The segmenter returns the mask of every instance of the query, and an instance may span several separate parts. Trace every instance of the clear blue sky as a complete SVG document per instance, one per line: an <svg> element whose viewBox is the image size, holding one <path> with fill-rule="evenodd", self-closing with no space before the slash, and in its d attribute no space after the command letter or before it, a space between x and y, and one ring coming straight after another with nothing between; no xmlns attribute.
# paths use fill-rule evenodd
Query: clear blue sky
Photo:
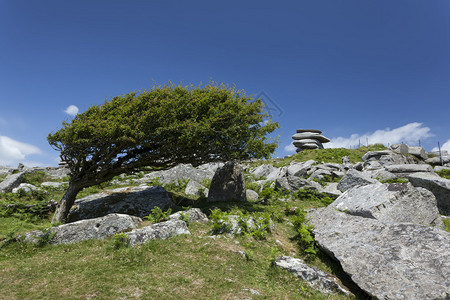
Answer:
<svg viewBox="0 0 450 300"><path fill-rule="evenodd" d="M55 165L59 154L46 143L46 135L60 128L62 120L70 120L71 116L64 111L72 104L82 112L91 105L100 104L114 95L150 88L154 83L180 82L197 84L211 80L232 84L254 96L265 91L276 120L280 123L280 144L276 157L292 153L291 138L297 128L317 128L334 141L332 146L353 146L356 140L391 143L404 141L414 145L420 142L429 150L450 140L450 0L388 0L366 1L357 0L289 1L122 1L0 0L0 164L14 165L20 161L30 164Z"/></svg>

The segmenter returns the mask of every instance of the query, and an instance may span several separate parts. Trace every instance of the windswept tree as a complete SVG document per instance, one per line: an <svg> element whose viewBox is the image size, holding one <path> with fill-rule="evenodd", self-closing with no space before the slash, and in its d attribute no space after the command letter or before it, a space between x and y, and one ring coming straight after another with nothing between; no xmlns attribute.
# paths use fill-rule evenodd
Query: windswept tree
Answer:
<svg viewBox="0 0 450 300"><path fill-rule="evenodd" d="M60 152L61 160L67 163L71 172L69 186L58 205L53 221L65 222L78 193L83 189L107 181L120 174L142 170L158 170L170 168L180 163L190 163L195 166L206 162L268 158L278 146L276 140L265 136L279 127L264 110L264 103L259 99L253 99L243 92L222 84L211 83L205 86L178 86L173 84L157 86L141 93L131 93L115 97L101 105L91 107L83 113L77 115L70 123L64 121L62 128L54 133L49 134L48 141L52 147Z"/></svg>

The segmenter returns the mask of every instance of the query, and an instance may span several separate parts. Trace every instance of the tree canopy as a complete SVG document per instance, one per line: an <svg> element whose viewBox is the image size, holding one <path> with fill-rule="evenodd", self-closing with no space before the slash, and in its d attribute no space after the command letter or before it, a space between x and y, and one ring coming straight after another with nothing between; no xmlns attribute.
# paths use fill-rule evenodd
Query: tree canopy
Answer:
<svg viewBox="0 0 450 300"><path fill-rule="evenodd" d="M79 114L70 122L63 122L63 127L54 133L49 134L48 141L52 147L60 152L61 159L67 163L71 173L69 188L58 207L56 220L61 222L65 220L77 193L84 188L107 181L120 174L145 168L150 169L166 169L181 163L190 163L194 165L216 161L241 160L256 158L268 158L277 147L277 141L266 136L279 127L264 110L264 103L259 99L253 99L244 92L223 84L211 83L205 86L160 85L140 93L131 93L115 97L101 105L91 107L83 113Z"/></svg>

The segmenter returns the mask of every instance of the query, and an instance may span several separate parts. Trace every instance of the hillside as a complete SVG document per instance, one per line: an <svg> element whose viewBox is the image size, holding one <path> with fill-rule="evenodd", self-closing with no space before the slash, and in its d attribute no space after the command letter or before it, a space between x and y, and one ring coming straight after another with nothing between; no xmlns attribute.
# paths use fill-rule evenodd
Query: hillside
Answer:
<svg viewBox="0 0 450 300"><path fill-rule="evenodd" d="M354 283L338 263L332 259L312 240L311 229L303 223L307 212L329 205L342 193L336 189L337 182L342 181L350 166L368 171L376 163L364 154L385 150L380 144L369 148L308 150L284 159L244 162L247 193L247 202L208 202L206 197L212 176L219 165L205 165L198 168L182 165L173 170L150 173L144 172L118 177L109 182L85 190L78 194L80 211L85 197L102 192L108 196L112 189L145 186L163 186L169 193L172 201L171 212L184 211L190 208L198 208L210 218L208 223L188 221L189 234L178 235L164 240L152 240L138 246L128 246L122 235L117 234L102 240L89 240L71 244L51 245L52 235L47 235L37 244L21 242L20 234L34 230L44 230L51 226L51 217L54 207L51 200L58 200L66 188L67 177L58 169L4 171L1 181L14 173L24 172L22 182L33 185L28 192L24 189L0 194L0 277L1 299L236 299L367 299L369 295ZM276 266L275 261L282 256L300 257L310 266L316 267L333 275L349 294L323 294L292 274ZM409 175L393 172L392 163L375 170L385 178L374 177L383 182L406 182ZM154 210L139 227L166 220L170 212ZM223 224L235 215L243 234L226 233L231 230ZM420 158L398 154L412 165L419 166ZM294 178L306 184L299 189L290 179ZM247 221L252 217L257 227L248 228ZM445 177L448 171L434 168L439 174ZM444 217L445 229L449 231L449 219ZM347 169L341 160L344 156L348 156ZM387 173L396 174L396 178L388 178ZM299 167L308 165L304 172ZM449 214L441 208L441 214ZM79 216L72 212L73 218Z"/></svg>

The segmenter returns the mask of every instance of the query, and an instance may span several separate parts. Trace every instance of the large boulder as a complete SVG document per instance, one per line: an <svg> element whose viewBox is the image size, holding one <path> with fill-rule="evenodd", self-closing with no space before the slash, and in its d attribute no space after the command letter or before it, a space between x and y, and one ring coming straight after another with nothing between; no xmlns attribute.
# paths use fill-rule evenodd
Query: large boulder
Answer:
<svg viewBox="0 0 450 300"><path fill-rule="evenodd" d="M244 171L243 167L236 162L232 161L226 163L223 167L217 170L212 179L208 195L207 202L230 201L246 201L246 192Z"/></svg>
<svg viewBox="0 0 450 300"><path fill-rule="evenodd" d="M137 229L132 230L128 235L128 239L129 243L133 246L145 243L150 240L161 239L166 239L175 236L183 234L190 234L186 222L179 220L170 220L168 221L154 224L144 227Z"/></svg>
<svg viewBox="0 0 450 300"><path fill-rule="evenodd" d="M78 221L50 228L47 232L39 231L28 232L23 235L25 242L38 243L48 238L50 244L70 244L91 239L103 239L118 233L131 230L137 228L142 221L140 218L122 214L110 214L103 217Z"/></svg>
<svg viewBox="0 0 450 300"><path fill-rule="evenodd" d="M185 211L175 212L177 213L172 214L169 216L169 220L181 220L182 214L186 215L189 219L189 222L193 222L206 223L209 221L208 217L198 208L192 208Z"/></svg>
<svg viewBox="0 0 450 300"><path fill-rule="evenodd" d="M297 140L309 139L313 139L318 141L322 143L326 143L330 142L330 139L326 137L321 134L313 132L300 132L302 133L297 133L292 136L292 139Z"/></svg>
<svg viewBox="0 0 450 300"><path fill-rule="evenodd" d="M271 165L267 164L263 164L253 169L250 173L251 174L257 177L267 177L275 168Z"/></svg>
<svg viewBox="0 0 450 300"><path fill-rule="evenodd" d="M328 254L339 262L343 269L359 287L370 295L379 299L450 299L450 233L432 227L408 223L384 223L379 220L352 215L338 211L332 207L318 209L308 214L309 222L314 226L313 231L316 242Z"/></svg>
<svg viewBox="0 0 450 300"><path fill-rule="evenodd" d="M300 259L287 256L278 257L275 261L275 265L280 268L286 270L291 273L300 278L307 283L312 287L317 290L325 294L336 293L340 293L344 294L349 295L349 292L345 289L338 283L337 279L330 274L323 271L317 268L308 266L304 261Z"/></svg>
<svg viewBox="0 0 450 300"><path fill-rule="evenodd" d="M0 193L8 193L12 192L12 190L20 185L23 181L23 176L26 172L18 172L20 173L12 174L8 175L4 180L0 182Z"/></svg>
<svg viewBox="0 0 450 300"><path fill-rule="evenodd" d="M364 162L364 166L367 168L375 169L374 166L379 164L382 168L389 165L408 164L414 164L415 162L412 157L396 153L390 150L384 150L380 151L370 151L364 154L362 158Z"/></svg>
<svg viewBox="0 0 450 300"><path fill-rule="evenodd" d="M157 171L150 173L146 174L143 178L136 181L144 183L152 179L158 178L160 182L164 184L173 183L178 183L179 180L193 180L197 182L201 183L205 180L211 179L213 177L214 173L207 168L203 169L196 168L189 164L180 164L170 169L161 171Z"/></svg>
<svg viewBox="0 0 450 300"><path fill-rule="evenodd" d="M338 210L349 214L354 215L377 219L383 222L400 223L408 222L417 224L437 226L443 229L444 226L439 213L434 195L426 189L413 187L410 183L399 183L385 184L377 183L368 185L356 187L348 190L340 196L330 205Z"/></svg>
<svg viewBox="0 0 450 300"><path fill-rule="evenodd" d="M307 173L316 162L313 160L308 160L308 161L297 163L292 164L288 166L287 170L287 174L291 176L303 177L307 175Z"/></svg>
<svg viewBox="0 0 450 300"><path fill-rule="evenodd" d="M310 188L316 190L320 190L321 186L319 183L305 179L297 177L298 176L289 176L289 175L277 179L275 182L275 187L278 189L285 189L294 192L300 189L305 188Z"/></svg>
<svg viewBox="0 0 450 300"><path fill-rule="evenodd" d="M386 171L397 174L405 175L407 174L419 172L431 172L434 170L433 169L430 165L426 164L401 164L399 165L391 165L385 166Z"/></svg>
<svg viewBox="0 0 450 300"><path fill-rule="evenodd" d="M164 211L173 205L170 195L163 187L157 186L144 186L118 188L91 195L75 201L75 203L69 214L69 221L71 222L83 219L87 219L99 217L114 213L118 213L131 215L139 217L143 217L149 215L154 207L159 207Z"/></svg>
<svg viewBox="0 0 450 300"><path fill-rule="evenodd" d="M413 146L408 148L408 153L415 156L420 159L424 160L428 158L428 156L426 150L422 147L417 147Z"/></svg>
<svg viewBox="0 0 450 300"><path fill-rule="evenodd" d="M432 157L425 160L425 161L427 164L436 165L441 165L441 163L446 165L449 164L450 164L450 156L445 156L439 157L440 156L436 157Z"/></svg>
<svg viewBox="0 0 450 300"><path fill-rule="evenodd" d="M450 180L441 177L435 174L431 173L412 173L407 178L412 184L417 187L422 187L432 192L437 200L437 205L442 214L449 215L450 213Z"/></svg>
<svg viewBox="0 0 450 300"><path fill-rule="evenodd" d="M378 181L369 177L369 176L362 172L358 171L354 169L350 169L346 174L339 182L337 189L338 189L343 192L352 188L356 186L360 186L377 183Z"/></svg>

